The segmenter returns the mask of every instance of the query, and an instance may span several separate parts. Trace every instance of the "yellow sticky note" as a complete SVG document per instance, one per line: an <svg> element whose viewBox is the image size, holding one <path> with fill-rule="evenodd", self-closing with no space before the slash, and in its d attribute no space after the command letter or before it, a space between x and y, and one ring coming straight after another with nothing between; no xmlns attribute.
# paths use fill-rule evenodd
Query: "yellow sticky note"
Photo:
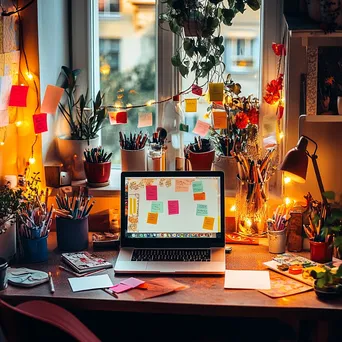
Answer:
<svg viewBox="0 0 342 342"><path fill-rule="evenodd" d="M185 112L197 112L197 99L185 99Z"/></svg>
<svg viewBox="0 0 342 342"><path fill-rule="evenodd" d="M227 113L224 111L213 111L213 113L214 129L223 129L227 128Z"/></svg>
<svg viewBox="0 0 342 342"><path fill-rule="evenodd" d="M210 101L223 101L223 96L224 84L222 83L209 83L209 95Z"/></svg>
<svg viewBox="0 0 342 342"><path fill-rule="evenodd" d="M152 224L156 225L158 221L158 213L156 213L148 212L147 222L148 224Z"/></svg>
<svg viewBox="0 0 342 342"><path fill-rule="evenodd" d="M214 217L210 217L206 216L204 218L203 225L203 229L209 230L213 230L215 218Z"/></svg>

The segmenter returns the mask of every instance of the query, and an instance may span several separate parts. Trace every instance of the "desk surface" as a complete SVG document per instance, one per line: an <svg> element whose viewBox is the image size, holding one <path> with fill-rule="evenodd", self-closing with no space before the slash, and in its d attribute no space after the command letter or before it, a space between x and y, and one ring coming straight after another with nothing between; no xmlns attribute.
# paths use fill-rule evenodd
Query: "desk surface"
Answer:
<svg viewBox="0 0 342 342"><path fill-rule="evenodd" d="M1 298L14 304L34 299L48 300L71 309L90 310L101 310L135 312L180 314L217 316L278 317L293 317L294 314L302 319L318 319L323 313L325 319L340 319L342 312L342 300L331 302L324 302L317 299L314 290L305 293L277 299L273 299L255 290L224 290L224 276L169 276L178 281L191 286L188 289L164 296L141 301L134 301L128 293L119 294L119 300L100 290L73 293L69 285L68 280L72 275L58 268L60 261L60 253L56 248L56 233L51 233L49 237L49 259L47 263L24 265L31 268L52 272L56 290L54 294L50 294L48 283L43 284L29 289L10 286L0 294ZM227 255L226 263L228 269L262 270L267 268L262 263L273 259L266 246L255 246L233 245L233 252ZM96 251L96 253L114 264L117 256L117 251ZM126 276L114 276L113 269L106 270L115 285ZM142 279L150 279L158 276L138 276Z"/></svg>

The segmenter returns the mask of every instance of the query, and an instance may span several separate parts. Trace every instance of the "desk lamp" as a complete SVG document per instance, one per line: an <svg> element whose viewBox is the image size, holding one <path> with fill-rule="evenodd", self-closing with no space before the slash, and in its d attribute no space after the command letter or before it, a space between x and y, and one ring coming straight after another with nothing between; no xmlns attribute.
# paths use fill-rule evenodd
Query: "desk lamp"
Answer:
<svg viewBox="0 0 342 342"><path fill-rule="evenodd" d="M289 174L289 177L296 182L303 183L306 181L308 162L308 157L310 157L312 161L316 177L324 206L327 208L328 204L326 197L324 196L324 192L325 192L317 161L318 157L316 153L318 147L316 142L310 138L306 136L301 136L298 141L297 146L288 151L279 169ZM314 154L310 154L307 149L308 143L310 140L315 146Z"/></svg>

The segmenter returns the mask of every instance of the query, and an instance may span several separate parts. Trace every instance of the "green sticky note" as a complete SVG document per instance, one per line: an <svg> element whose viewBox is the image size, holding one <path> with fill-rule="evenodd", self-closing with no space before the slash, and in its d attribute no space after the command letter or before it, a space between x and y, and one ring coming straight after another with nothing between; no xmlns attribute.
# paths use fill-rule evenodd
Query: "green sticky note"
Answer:
<svg viewBox="0 0 342 342"><path fill-rule="evenodd" d="M203 188L203 182L201 181L194 181L192 184L193 192L196 193L200 193L204 191Z"/></svg>
<svg viewBox="0 0 342 342"><path fill-rule="evenodd" d="M183 123L180 123L180 129L179 127L180 131L189 132L189 126Z"/></svg>
<svg viewBox="0 0 342 342"><path fill-rule="evenodd" d="M151 205L151 212L154 213L163 213L163 202L159 201L153 201Z"/></svg>
<svg viewBox="0 0 342 342"><path fill-rule="evenodd" d="M208 206L205 204L197 204L196 216L207 216L208 214Z"/></svg>

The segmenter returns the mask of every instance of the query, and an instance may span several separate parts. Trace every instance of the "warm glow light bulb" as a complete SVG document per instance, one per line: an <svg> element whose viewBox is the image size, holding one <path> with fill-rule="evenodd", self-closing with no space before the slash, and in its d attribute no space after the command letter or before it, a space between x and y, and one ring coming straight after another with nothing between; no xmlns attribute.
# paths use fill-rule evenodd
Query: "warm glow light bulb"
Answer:
<svg viewBox="0 0 342 342"><path fill-rule="evenodd" d="M285 135L283 134L285 133L281 132L279 134L279 138L282 139L283 139Z"/></svg>
<svg viewBox="0 0 342 342"><path fill-rule="evenodd" d="M26 74L29 80L32 80L33 79L33 75L29 72L26 73Z"/></svg>
<svg viewBox="0 0 342 342"><path fill-rule="evenodd" d="M236 210L236 205L232 205L230 209L230 211L235 212Z"/></svg>
<svg viewBox="0 0 342 342"><path fill-rule="evenodd" d="M284 184L289 184L291 182L291 178L289 177L284 177Z"/></svg>
<svg viewBox="0 0 342 342"><path fill-rule="evenodd" d="M34 159L36 158L33 157L29 158L29 163L30 165L34 164L36 160Z"/></svg>
<svg viewBox="0 0 342 342"><path fill-rule="evenodd" d="M146 102L146 106L150 106L154 104L155 102L155 100L150 100Z"/></svg>
<svg viewBox="0 0 342 342"><path fill-rule="evenodd" d="M0 144L0 146L4 146L5 142L3 141L1 141Z"/></svg>
<svg viewBox="0 0 342 342"><path fill-rule="evenodd" d="M292 200L290 198L286 197L285 199L285 203L287 206L291 204L292 202Z"/></svg>
<svg viewBox="0 0 342 342"><path fill-rule="evenodd" d="M16 124L15 125L18 127L20 127L22 125L22 121L18 121L14 123Z"/></svg>
<svg viewBox="0 0 342 342"><path fill-rule="evenodd" d="M247 227L251 227L252 226L252 222L251 219L248 218L245 220Z"/></svg>
<svg viewBox="0 0 342 342"><path fill-rule="evenodd" d="M132 106L131 102L130 104L129 102L126 106L126 108L131 108Z"/></svg>

